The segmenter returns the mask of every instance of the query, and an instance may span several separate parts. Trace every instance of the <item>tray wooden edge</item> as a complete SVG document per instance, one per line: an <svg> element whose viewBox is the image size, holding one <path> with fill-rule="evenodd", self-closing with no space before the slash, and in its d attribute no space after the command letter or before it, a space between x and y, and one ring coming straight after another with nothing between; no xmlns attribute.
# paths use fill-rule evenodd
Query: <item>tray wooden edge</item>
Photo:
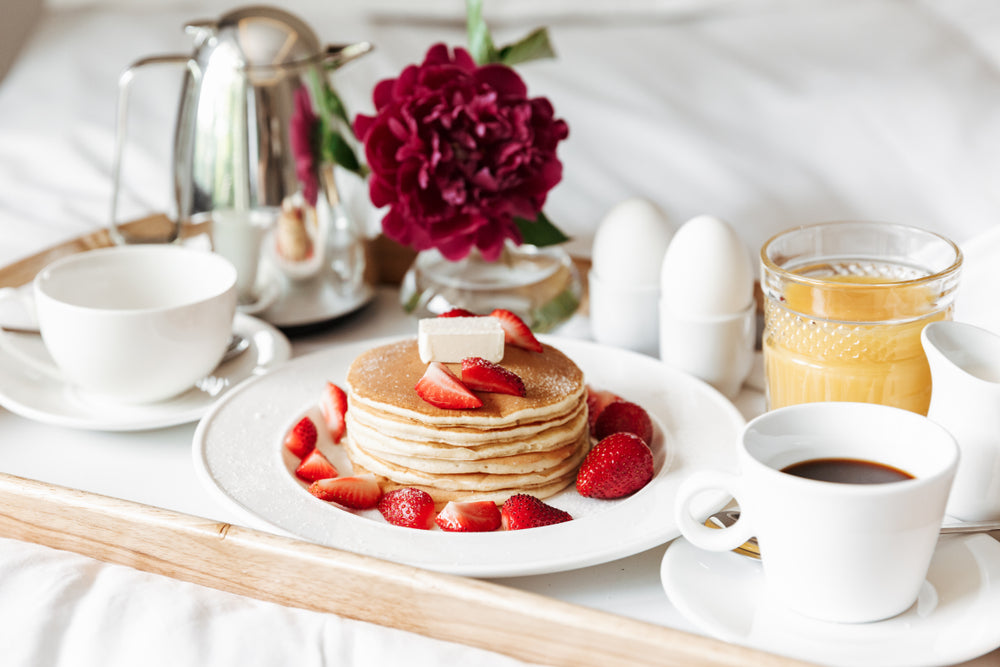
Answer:
<svg viewBox="0 0 1000 667"><path fill-rule="evenodd" d="M0 473L0 535L77 553L104 561L286 606L334 614L502 653L519 659L542 664L605 667L611 665L705 665L725 667L750 664L789 667L804 663L673 629L643 622L479 580L431 572L277 535L116 498Z"/></svg>

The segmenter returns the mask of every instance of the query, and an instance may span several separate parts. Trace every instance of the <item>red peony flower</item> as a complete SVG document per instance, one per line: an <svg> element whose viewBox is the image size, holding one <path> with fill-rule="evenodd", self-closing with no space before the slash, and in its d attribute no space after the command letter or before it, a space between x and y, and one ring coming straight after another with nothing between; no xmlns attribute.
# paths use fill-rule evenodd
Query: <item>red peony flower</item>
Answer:
<svg viewBox="0 0 1000 667"><path fill-rule="evenodd" d="M497 259L507 238L519 243L523 240L514 218L537 220L550 189L561 180L562 166L556 155L557 144L568 136L567 123L554 117L553 107L545 97L528 99L526 85L509 66L498 64L477 66L467 51L457 47L452 55L444 44L436 44L429 49L422 64L407 66L398 78L382 80L374 89L375 116L357 115L353 131L363 141L370 171L370 197L374 205L390 207L381 224L387 237L418 250L437 248L448 260L462 259L476 246L488 261Z"/></svg>
<svg viewBox="0 0 1000 667"><path fill-rule="evenodd" d="M296 175L302 186L304 199L315 208L318 198L318 182L316 158L316 134L319 120L314 112L308 89L303 85L294 92L294 108L290 123L289 139L296 165Z"/></svg>

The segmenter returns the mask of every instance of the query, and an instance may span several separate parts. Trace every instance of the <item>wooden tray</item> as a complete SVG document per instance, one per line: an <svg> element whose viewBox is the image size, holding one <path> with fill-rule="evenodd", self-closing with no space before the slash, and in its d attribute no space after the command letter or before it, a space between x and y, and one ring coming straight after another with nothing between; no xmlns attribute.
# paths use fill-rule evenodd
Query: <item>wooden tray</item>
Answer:
<svg viewBox="0 0 1000 667"><path fill-rule="evenodd" d="M132 502L0 473L0 535L82 554L97 559L288 606L330 613L490 650L535 663L581 667L606 667L618 665L795 666L805 663L478 580L436 573L293 539ZM18 286L29 282L42 267L58 257L112 244L107 232L102 230L58 245L0 270L0 286ZM381 282L396 282L412 259L412 253L381 239L373 244ZM139 225L158 222L156 217L129 223ZM188 235L203 233L204 229L190 229Z"/></svg>

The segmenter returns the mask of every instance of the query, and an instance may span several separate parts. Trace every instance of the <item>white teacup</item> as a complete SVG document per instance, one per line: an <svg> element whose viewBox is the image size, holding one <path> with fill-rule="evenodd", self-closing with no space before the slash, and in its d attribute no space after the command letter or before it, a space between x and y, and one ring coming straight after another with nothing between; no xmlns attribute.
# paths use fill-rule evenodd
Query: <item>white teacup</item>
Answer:
<svg viewBox="0 0 1000 667"><path fill-rule="evenodd" d="M97 397L123 403L148 403L166 399L187 390L219 364L230 338L236 305L236 270L231 263L217 254L169 245L133 245L94 250L62 258L45 267L34 279L33 290L37 317L44 344L56 366L30 355L0 334L0 344L32 369L73 385Z"/></svg>
<svg viewBox="0 0 1000 667"><path fill-rule="evenodd" d="M903 612L915 602L933 556L959 454L955 440L945 429L917 413L880 405L842 402L819 402L781 408L753 419L745 428L738 449L739 475L706 470L692 474L679 487L676 514L682 535L699 548L718 551L732 549L756 535L769 593L788 608L810 617L833 622L865 622L885 619ZM869 484L817 481L781 471L790 465L820 459L854 459L888 466L913 475L908 480ZM703 492L720 490L730 493L740 505L741 519L729 528L719 530L706 527L691 516L692 501Z"/></svg>

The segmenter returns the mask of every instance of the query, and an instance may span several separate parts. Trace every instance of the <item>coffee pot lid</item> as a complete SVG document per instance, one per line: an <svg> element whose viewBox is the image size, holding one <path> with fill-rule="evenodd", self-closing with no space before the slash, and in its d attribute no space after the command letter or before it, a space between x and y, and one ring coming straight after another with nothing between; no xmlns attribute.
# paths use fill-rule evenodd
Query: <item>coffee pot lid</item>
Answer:
<svg viewBox="0 0 1000 667"><path fill-rule="evenodd" d="M269 6L258 5L238 8L225 14L215 21L203 21L190 23L186 26L189 32L200 33L199 48L211 36L209 43L212 49L225 48L232 53L241 64L248 68L278 67L313 59L320 55L321 48L315 32L301 19L281 9Z"/></svg>

